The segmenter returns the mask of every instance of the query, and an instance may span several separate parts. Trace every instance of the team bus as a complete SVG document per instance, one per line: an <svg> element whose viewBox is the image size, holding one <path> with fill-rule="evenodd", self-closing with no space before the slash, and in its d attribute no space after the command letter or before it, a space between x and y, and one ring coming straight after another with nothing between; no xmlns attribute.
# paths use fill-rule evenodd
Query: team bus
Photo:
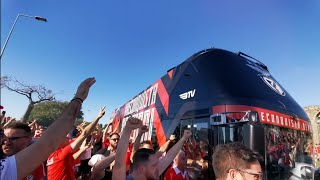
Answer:
<svg viewBox="0 0 320 180"><path fill-rule="evenodd" d="M254 58L241 52L235 53L221 49L211 48L196 53L179 65L168 70L166 74L122 106L113 112L110 119L113 128L121 131L127 119L131 116L139 118L149 127L149 131L143 135L143 140L149 140L155 147L159 147L165 143L171 134L175 134L177 138L181 137L183 130L189 128L192 132L192 138L185 144L184 149L187 153L188 161L187 169L191 179L214 179L211 161L212 150L216 145L234 142L238 141L261 154L264 158L262 165L264 170L264 179L312 179L314 170L312 155L313 146L310 120L304 111L282 86L272 77L266 65Z"/></svg>

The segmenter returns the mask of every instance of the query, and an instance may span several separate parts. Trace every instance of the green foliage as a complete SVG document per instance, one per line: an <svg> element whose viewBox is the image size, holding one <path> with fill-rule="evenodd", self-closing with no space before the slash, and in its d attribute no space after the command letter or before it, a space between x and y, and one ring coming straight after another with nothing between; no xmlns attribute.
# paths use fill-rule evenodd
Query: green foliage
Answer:
<svg viewBox="0 0 320 180"><path fill-rule="evenodd" d="M69 102L53 101L46 101L48 102L43 102L36 104L31 112L30 117L29 115L28 121L32 121L35 119L37 119L38 124L46 127L50 125L54 120L56 120L66 107L67 107L68 103ZM81 110L79 114L77 117L77 123L82 122L83 118L83 113Z"/></svg>

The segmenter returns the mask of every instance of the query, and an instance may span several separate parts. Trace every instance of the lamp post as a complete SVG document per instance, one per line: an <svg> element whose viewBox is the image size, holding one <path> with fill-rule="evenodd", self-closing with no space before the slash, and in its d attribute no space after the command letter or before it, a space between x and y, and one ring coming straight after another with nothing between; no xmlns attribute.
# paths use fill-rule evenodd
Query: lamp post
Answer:
<svg viewBox="0 0 320 180"><path fill-rule="evenodd" d="M39 16L34 16L23 14L18 14L13 24L8 36L2 49L1 48L0 61L1 61L3 54L9 40L13 30L19 18L20 17L22 16L38 20L39 21L47 22L47 19Z"/></svg>

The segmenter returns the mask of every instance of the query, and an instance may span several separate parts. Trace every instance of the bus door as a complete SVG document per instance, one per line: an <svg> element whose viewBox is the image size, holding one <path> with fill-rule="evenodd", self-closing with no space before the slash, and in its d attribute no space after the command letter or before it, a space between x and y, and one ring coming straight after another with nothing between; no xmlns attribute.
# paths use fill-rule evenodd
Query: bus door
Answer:
<svg viewBox="0 0 320 180"><path fill-rule="evenodd" d="M245 111L241 112L227 112L216 114L211 115L210 119L210 123L212 131L212 142L213 146L220 144L226 144L234 142L238 142L242 143L249 148L257 152L261 155L264 160L265 158L265 127L258 123L258 116L257 112L251 111ZM263 170L265 166L265 162L260 162Z"/></svg>
<svg viewBox="0 0 320 180"><path fill-rule="evenodd" d="M213 145L221 144L225 144L235 142L239 142L243 143L248 147L259 152L264 152L265 142L264 144L265 134L264 126L257 123L258 116L256 112L252 111L243 111L239 112L227 112L216 114L211 115L210 120L211 129L213 130Z"/></svg>

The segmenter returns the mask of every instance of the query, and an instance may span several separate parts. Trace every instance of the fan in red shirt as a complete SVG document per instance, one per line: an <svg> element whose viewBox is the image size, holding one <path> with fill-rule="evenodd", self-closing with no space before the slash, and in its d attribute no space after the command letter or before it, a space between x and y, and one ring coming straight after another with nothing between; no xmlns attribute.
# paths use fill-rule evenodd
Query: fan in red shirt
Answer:
<svg viewBox="0 0 320 180"><path fill-rule="evenodd" d="M74 167L74 163L73 150L71 146L72 145L68 145L64 147L62 146L48 157L47 163L48 171L48 179L62 179L60 180L66 179L64 180L71 179L69 180L75 179ZM66 141L68 144L68 139Z"/></svg>
<svg viewBox="0 0 320 180"><path fill-rule="evenodd" d="M90 146L85 146L78 151L77 150L81 145L84 140L90 135L95 128L99 120L105 113L105 107L101 108L100 107L100 111L96 119L87 126L84 129L78 137L70 144L69 145L69 140L66 136L66 139L64 143L60 146L60 148L50 155L47 161L48 171L48 180L52 179L53 180L59 179L60 180L74 180L76 179L74 171L74 160L79 158L78 157Z"/></svg>
<svg viewBox="0 0 320 180"><path fill-rule="evenodd" d="M187 160L185 153L186 152L180 151L175 158L173 162L174 162L173 166L166 171L164 178L164 180L189 180L188 174L186 170Z"/></svg>

